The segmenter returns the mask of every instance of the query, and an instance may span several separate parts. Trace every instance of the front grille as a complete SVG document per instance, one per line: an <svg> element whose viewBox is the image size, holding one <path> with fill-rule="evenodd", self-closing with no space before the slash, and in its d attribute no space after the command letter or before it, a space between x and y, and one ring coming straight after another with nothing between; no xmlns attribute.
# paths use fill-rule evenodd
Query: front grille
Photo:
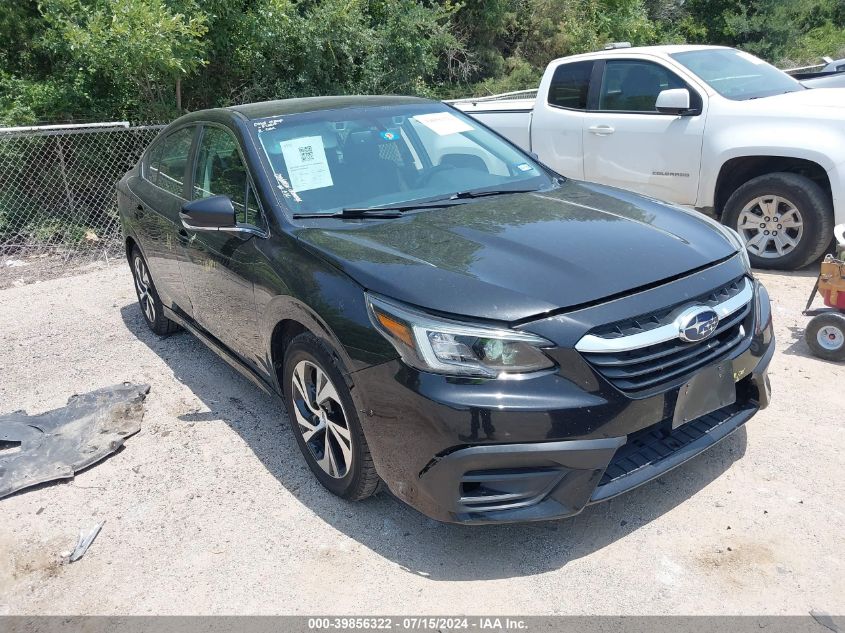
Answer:
<svg viewBox="0 0 845 633"><path fill-rule="evenodd" d="M602 338L609 339L621 338L641 332L651 330L672 321L674 315L679 307L692 304L707 306L713 308L738 295L743 289L747 279L743 276L735 279L728 283L702 295L684 300L660 310L619 321L595 328L590 333Z"/></svg>
<svg viewBox="0 0 845 633"><path fill-rule="evenodd" d="M619 448L602 476L599 487L606 485L623 477L630 475L643 468L656 464L712 431L745 409L747 405L733 404L691 421L673 430L666 424L650 427L629 436L626 444Z"/></svg>
<svg viewBox="0 0 845 633"><path fill-rule="evenodd" d="M719 325L711 337L702 341L689 343L676 338L624 351L609 351L581 352L583 357L604 377L618 389L625 392L638 392L660 388L704 366L725 358L747 338L746 326L751 310L752 302L748 301L720 318ZM602 339L618 342L628 337L666 325L674 319L679 306L674 306L656 313L641 316L594 330L591 334ZM686 301L680 307L692 304L703 305L715 308L736 296L746 287L745 278L740 278L701 297Z"/></svg>

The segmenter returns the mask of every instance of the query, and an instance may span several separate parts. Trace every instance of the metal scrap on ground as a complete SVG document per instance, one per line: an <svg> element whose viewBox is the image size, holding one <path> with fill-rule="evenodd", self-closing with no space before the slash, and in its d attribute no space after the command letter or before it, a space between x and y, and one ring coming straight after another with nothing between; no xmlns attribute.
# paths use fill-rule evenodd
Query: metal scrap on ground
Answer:
<svg viewBox="0 0 845 633"><path fill-rule="evenodd" d="M94 526L91 530L86 533L84 530L80 530L78 541L74 549L68 556L70 562L74 562L80 559L86 552L103 527L104 522L100 522Z"/></svg>
<svg viewBox="0 0 845 633"><path fill-rule="evenodd" d="M143 403L150 386L124 383L84 394L72 396L65 407L31 416L22 411L0 416L0 450L0 467L0 499L22 489L55 480L72 478L75 473L101 460L121 447L126 438L138 432L143 416Z"/></svg>

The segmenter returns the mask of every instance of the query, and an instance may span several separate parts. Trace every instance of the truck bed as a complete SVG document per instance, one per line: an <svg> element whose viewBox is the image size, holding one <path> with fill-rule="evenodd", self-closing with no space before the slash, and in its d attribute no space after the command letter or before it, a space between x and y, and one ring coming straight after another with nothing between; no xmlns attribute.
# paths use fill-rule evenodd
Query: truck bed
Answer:
<svg viewBox="0 0 845 633"><path fill-rule="evenodd" d="M517 145L527 151L531 151L530 134L531 113L536 99L536 90L531 90L486 97L470 98L448 101L453 106L491 127Z"/></svg>

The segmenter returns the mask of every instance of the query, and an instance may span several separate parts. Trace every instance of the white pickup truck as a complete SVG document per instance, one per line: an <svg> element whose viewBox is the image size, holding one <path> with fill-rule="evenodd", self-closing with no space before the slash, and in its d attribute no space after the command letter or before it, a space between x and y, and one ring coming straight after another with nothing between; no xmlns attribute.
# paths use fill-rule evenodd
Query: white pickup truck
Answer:
<svg viewBox="0 0 845 633"><path fill-rule="evenodd" d="M607 184L709 212L743 235L754 266L795 270L815 261L832 242L834 225L845 222L845 89L808 89L783 72L749 54L731 48L702 46L658 46L637 48L617 48L554 60L548 65L535 97L464 99L452 104L532 153L557 172L569 177Z"/></svg>

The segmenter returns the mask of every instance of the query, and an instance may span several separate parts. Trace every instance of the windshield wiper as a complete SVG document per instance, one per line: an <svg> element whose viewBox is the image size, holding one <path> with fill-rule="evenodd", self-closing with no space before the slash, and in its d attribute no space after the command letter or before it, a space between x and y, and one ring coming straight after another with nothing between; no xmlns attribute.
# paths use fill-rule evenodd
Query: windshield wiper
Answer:
<svg viewBox="0 0 845 633"><path fill-rule="evenodd" d="M451 197L454 199L468 199L488 196L508 194L514 194L531 193L539 190L537 189L515 189L495 190L484 189L480 190L472 190L457 192Z"/></svg>
<svg viewBox="0 0 845 633"><path fill-rule="evenodd" d="M339 212L325 213L316 212L310 213L296 213L291 216L295 219L314 218L360 218L364 217L381 218L396 218L400 217L402 212L393 210L385 211L377 209L345 209Z"/></svg>
<svg viewBox="0 0 845 633"><path fill-rule="evenodd" d="M441 201L439 202L423 204L413 204L356 208L345 208L338 212L328 213L299 213L293 214L294 219L305 218L361 218L365 217L372 218L397 218L407 211L422 209L430 209L454 206L464 203L449 201Z"/></svg>
<svg viewBox="0 0 845 633"><path fill-rule="evenodd" d="M483 189L481 190L470 190L458 192L446 198L431 200L424 202L410 204L390 205L357 208L353 207L345 208L338 212L326 213L313 212L307 213L294 213L292 217L296 219L309 218L372 218L383 219L398 218L405 212L414 210L444 208L464 204L457 201L496 195L528 193L538 191L538 189L518 189L496 190Z"/></svg>

